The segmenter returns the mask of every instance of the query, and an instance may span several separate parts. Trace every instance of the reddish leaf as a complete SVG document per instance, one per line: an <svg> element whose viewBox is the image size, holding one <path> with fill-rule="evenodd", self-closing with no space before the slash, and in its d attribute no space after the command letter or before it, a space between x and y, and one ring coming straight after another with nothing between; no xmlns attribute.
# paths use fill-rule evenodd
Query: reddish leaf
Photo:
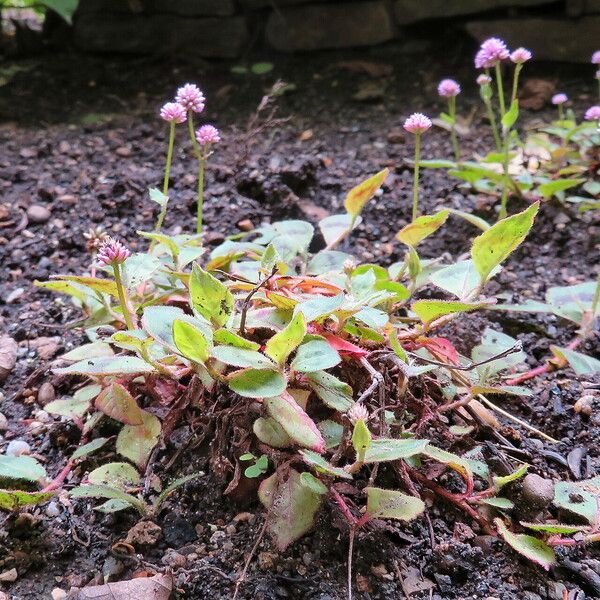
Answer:
<svg viewBox="0 0 600 600"><path fill-rule="evenodd" d="M325 334L324 336L329 344L333 348L343 355L348 355L358 359L367 355L368 353L366 350L338 336L331 334Z"/></svg>
<svg viewBox="0 0 600 600"><path fill-rule="evenodd" d="M426 338L419 340L422 346L427 348L436 354L440 358L444 359L453 364L459 364L458 352L452 344L447 338L439 337L434 338Z"/></svg>

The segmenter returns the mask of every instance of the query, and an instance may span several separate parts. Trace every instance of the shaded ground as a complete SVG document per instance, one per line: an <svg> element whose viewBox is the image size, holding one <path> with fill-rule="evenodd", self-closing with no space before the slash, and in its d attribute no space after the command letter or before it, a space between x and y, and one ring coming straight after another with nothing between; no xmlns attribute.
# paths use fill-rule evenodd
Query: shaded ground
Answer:
<svg viewBox="0 0 600 600"><path fill-rule="evenodd" d="M412 142L398 130L404 117L415 110L438 114L435 86L442 76L458 75L466 91L459 108L466 114L477 102L468 43L448 36L435 44L418 41L364 53L325 53L314 57L278 58L273 72L265 76L233 76L228 65L197 65L141 59L127 61L77 56L48 57L0 88L0 328L20 343L20 360L5 386L2 412L10 419L5 438L26 438L55 474L78 436L67 424L47 423L30 427L26 419L40 418L36 395L45 377L47 359L81 341L81 334L66 327L79 316L66 302L30 286L54 273L79 273L89 263L83 232L96 224L136 245L135 230L151 228L154 214L145 190L161 182L166 130L156 116L157 109L182 81L198 81L209 98L204 120L222 127L224 140L209 166L205 219L214 245L248 218L255 225L267 219L307 218L313 222L340 209L346 190L385 165L394 168L381 197L370 205L353 240L355 251L366 261L394 262L403 253L393 236L409 217L411 171L404 161L412 155ZM209 475L185 487L156 522L163 528L162 540L137 555L125 556L112 547L136 521L134 515L104 516L86 509L83 503L61 506L59 516L48 516L43 509L7 522L0 544L0 572L16 566L20 577L8 590L16 598L46 598L56 585L65 589L110 575L119 580L134 573L172 567L181 598L230 598L235 578L263 523L254 496L238 503L221 499L222 484ZM600 597L600 556L596 550L570 552L571 568L560 567L548 575L528 565L472 527L468 519L437 502L430 509L432 533L424 520L376 533L366 531L357 541L355 565L363 598L435 598L563 599L561 584L565 584L575 599ZM505 290L513 299L542 298L547 287L590 280L599 257L598 216L581 215L547 204L539 217L529 242L517 252L490 291ZM315 531L281 555L265 539L251 568L242 598L334 600L344 597L346 538L325 510ZM537 380L532 399L501 402L503 406L561 441L556 445L531 439L509 426L504 433L525 451L534 471L553 478L572 478L564 458L577 446L587 451L582 476L598 473L598 415L585 421L571 409L583 388L568 370ZM477 342L484 327L491 324L522 340L533 365L546 356L550 344L567 342L576 332L558 319L517 315L501 317L492 313L458 322L445 332L465 350ZM173 200L165 227L171 232L193 228L195 166L182 127L173 170ZM486 200L467 193L440 171L425 172L422 197L426 211L449 205L493 219ZM278 116L290 120L246 137L246 125L263 92L278 76L297 88L280 99ZM206 448L184 453L167 469L168 460L194 436L189 426L184 424L174 434L156 468L158 474L190 473L206 466ZM424 257L448 252L455 257L467 251L475 230L463 221L454 220L422 247ZM535 64L529 72L561 83L579 110L588 103L593 89L580 85L589 70ZM339 61L360 59L392 65L393 75L378 79L340 68ZM451 155L447 134L434 130L425 138L424 153L429 157ZM488 147L476 114L472 134L462 142L469 152ZM49 210L48 220L35 224L25 213L34 204ZM359 90L375 98L369 102L352 99ZM599 356L596 339L584 351ZM421 573L431 585L416 591ZM40 348L39 337L51 338Z"/></svg>

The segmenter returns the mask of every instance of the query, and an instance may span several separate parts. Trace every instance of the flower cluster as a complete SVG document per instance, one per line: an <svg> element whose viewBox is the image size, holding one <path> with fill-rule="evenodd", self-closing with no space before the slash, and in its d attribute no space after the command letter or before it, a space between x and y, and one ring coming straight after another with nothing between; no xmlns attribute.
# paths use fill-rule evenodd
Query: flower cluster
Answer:
<svg viewBox="0 0 600 600"><path fill-rule="evenodd" d="M551 99L552 104L558 106L563 104L568 101L568 97L566 94L562 93L558 93L558 94L553 95Z"/></svg>
<svg viewBox="0 0 600 600"><path fill-rule="evenodd" d="M594 52L591 58L591 63L596 65L600 65L600 50L598 50Z"/></svg>
<svg viewBox="0 0 600 600"><path fill-rule="evenodd" d="M178 89L176 95L175 101L189 111L200 113L204 110L205 104L205 97L199 88L194 84L188 83Z"/></svg>
<svg viewBox="0 0 600 600"><path fill-rule="evenodd" d="M482 86L485 85L490 84L492 81L491 77L485 74L482 74L478 76L476 81L478 85Z"/></svg>
<svg viewBox="0 0 600 600"><path fill-rule="evenodd" d="M484 42L483 42L475 57L475 67L479 69L488 69L494 67L502 61L507 59L510 57L510 53L504 41L498 38L490 38Z"/></svg>
<svg viewBox="0 0 600 600"><path fill-rule="evenodd" d="M585 120L590 121L600 121L600 105L596 105L589 108L588 108L585 114Z"/></svg>
<svg viewBox="0 0 600 600"><path fill-rule="evenodd" d="M446 98L454 97L461 93L461 88L459 83L452 79L443 79L438 86L438 92L439 96Z"/></svg>
<svg viewBox="0 0 600 600"><path fill-rule="evenodd" d="M131 254L129 250L119 241L111 237L106 237L98 249L97 260L100 266L106 266L120 264L124 262Z"/></svg>
<svg viewBox="0 0 600 600"><path fill-rule="evenodd" d="M425 115L421 113L412 113L405 121L403 126L405 130L411 133L416 134L420 134L426 131L431 128L432 124L431 120Z"/></svg>
<svg viewBox="0 0 600 600"><path fill-rule="evenodd" d="M200 127L196 132L196 140L201 146L205 146L209 144L216 143L221 141L219 130L213 126L208 124Z"/></svg>
<svg viewBox="0 0 600 600"><path fill-rule="evenodd" d="M510 55L510 59L513 63L518 64L522 64L528 61L532 58L532 53L527 49L520 47L512 52Z"/></svg>
<svg viewBox="0 0 600 600"><path fill-rule="evenodd" d="M172 123L182 123L186 121L187 116L187 112L185 108L180 104L176 102L168 102L161 108L160 113L161 118L166 121Z"/></svg>

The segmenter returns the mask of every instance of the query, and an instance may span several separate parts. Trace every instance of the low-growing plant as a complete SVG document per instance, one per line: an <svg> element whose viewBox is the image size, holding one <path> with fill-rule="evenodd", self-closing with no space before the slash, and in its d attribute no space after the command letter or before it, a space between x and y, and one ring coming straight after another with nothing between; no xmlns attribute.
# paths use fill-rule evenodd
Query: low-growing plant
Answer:
<svg viewBox="0 0 600 600"><path fill-rule="evenodd" d="M196 475L176 480L150 503L140 480L184 414L196 413L210 442L209 462L214 475L229 478L228 493L237 487L242 477L261 479L257 494L265 510L265 527L281 551L312 529L317 513L331 501L345 518L349 534L348 595L352 595L351 561L355 536L368 521L374 528L380 519L413 520L426 510L421 494L426 489L472 518L484 532L502 537L510 547L547 569L555 562L553 546L583 544L599 538L596 502L600 497L598 479L558 487L554 507L566 521L521 522L511 486L528 471L517 455L512 461L513 474L496 473L478 441L482 432L508 443L500 433L497 413L549 441L555 440L491 402L490 395L529 395L514 379L514 369L526 359L519 342L489 327L469 357L463 356L441 330L454 319L481 310L542 310L565 316L580 325L582 339L589 335L598 309L598 287L593 283L548 292L547 304L521 307L499 304L485 287L531 230L540 202L491 225L468 216L482 231L471 243L470 257L453 262L422 258L417 247L444 226L453 213L449 209L418 217L419 139L432 122L417 113L404 124L417 138L412 221L396 234L406 253L403 260L389 265L363 264L350 252L349 237L361 223L363 210L385 183L387 168L348 191L342 213L325 217L317 227L299 219L266 223L251 232L235 235L210 251L203 243L200 208L195 234L169 235L161 231L166 210L175 125L187 117L194 149L203 144L190 123L205 101L198 87L187 84L176 97L192 104L164 105L161 115L171 126L163 191L158 221L154 231L138 233L151 242L147 251L131 254L125 243L91 232L94 262L88 275L58 275L38 286L70 296L83 312L88 343L64 355L55 374L87 381L70 397L57 399L44 407L50 414L71 419L81 431L81 444L60 474L39 493L12 491L3 508L42 501L62 486L75 465L93 451L111 448L126 462L111 462L98 467L70 492L73 497L103 499L98 511L110 512L132 508L145 515L157 513L167 495ZM34 482L44 478L43 468L28 464L4 464L5 478ZM573 347L556 349L555 354L578 371L584 358ZM114 442L97 434L100 422L109 420L121 426ZM577 507L567 492L575 485L590 503ZM599 362L589 356L586 364L597 371Z"/></svg>

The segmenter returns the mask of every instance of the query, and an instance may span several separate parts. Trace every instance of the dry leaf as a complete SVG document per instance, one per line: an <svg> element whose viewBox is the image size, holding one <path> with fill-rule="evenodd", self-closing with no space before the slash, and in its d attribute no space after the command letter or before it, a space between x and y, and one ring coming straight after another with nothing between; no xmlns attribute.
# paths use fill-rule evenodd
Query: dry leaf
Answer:
<svg viewBox="0 0 600 600"><path fill-rule="evenodd" d="M121 582L109 583L103 585L86 587L79 591L75 600L168 600L171 594L172 588L172 576L159 574L153 577L145 578L139 578Z"/></svg>

